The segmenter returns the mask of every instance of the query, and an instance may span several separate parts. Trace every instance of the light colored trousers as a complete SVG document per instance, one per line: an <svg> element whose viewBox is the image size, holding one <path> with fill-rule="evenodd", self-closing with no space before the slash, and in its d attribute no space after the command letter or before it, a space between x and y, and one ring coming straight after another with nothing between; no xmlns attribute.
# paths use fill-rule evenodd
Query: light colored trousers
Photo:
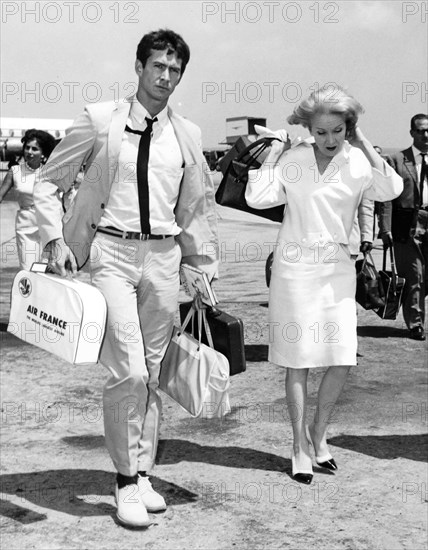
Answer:
<svg viewBox="0 0 428 550"><path fill-rule="evenodd" d="M144 241L128 240L97 233L91 247L90 268L92 283L104 294L107 304L107 318L106 335L101 349L100 362L109 369L111 375L104 388L103 401L106 445L117 471L123 475L132 476L139 471L148 471L153 467L157 450L162 402L159 394L158 383L161 362L172 334L179 293L179 267L181 259L181 250L174 238Z"/></svg>

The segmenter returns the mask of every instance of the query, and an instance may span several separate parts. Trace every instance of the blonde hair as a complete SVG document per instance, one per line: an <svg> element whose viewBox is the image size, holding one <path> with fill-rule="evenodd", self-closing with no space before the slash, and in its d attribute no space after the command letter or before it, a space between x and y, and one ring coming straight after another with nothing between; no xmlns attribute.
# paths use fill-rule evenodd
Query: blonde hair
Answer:
<svg viewBox="0 0 428 550"><path fill-rule="evenodd" d="M355 126L358 120L359 115L364 112L362 105L352 96L347 93L342 87L334 84L326 84L318 90L311 93L309 97L303 100L299 105L295 107L293 113L287 118L287 122L292 125L299 124L306 128L311 129L311 120L314 115L322 113L333 114L337 114L343 117L347 127Z"/></svg>

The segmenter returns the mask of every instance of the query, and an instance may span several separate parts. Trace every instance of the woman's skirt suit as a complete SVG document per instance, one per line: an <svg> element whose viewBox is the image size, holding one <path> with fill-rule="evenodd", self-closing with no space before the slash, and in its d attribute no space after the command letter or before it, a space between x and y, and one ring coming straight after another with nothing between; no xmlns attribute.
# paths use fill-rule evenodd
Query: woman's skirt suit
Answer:
<svg viewBox="0 0 428 550"><path fill-rule="evenodd" d="M355 265L349 250L349 241L359 205L363 198L379 201L388 201L399 195L402 189L402 179L385 162L383 173L373 168L361 150L345 143L343 149L332 160L323 174L319 173L311 140L306 140L293 147L282 155L275 167L266 165L249 173L246 200L250 206L261 209L286 203L285 213L275 247L269 298L269 360L277 365L297 369L356 364L357 347L355 287Z"/></svg>
<svg viewBox="0 0 428 550"><path fill-rule="evenodd" d="M15 221L16 239L20 268L30 270L32 263L40 260L41 252L41 240L38 227L34 205L33 194L34 186L40 175L40 169L33 170L27 166L25 162L12 166L13 183L17 193L17 200L20 208L17 212Z"/></svg>

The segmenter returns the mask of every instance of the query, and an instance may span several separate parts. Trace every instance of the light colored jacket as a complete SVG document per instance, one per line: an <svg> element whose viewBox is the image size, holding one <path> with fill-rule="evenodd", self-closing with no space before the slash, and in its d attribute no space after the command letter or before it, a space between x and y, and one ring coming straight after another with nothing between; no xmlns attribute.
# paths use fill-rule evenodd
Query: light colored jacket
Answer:
<svg viewBox="0 0 428 550"><path fill-rule="evenodd" d="M111 186L116 175L121 142L133 97L117 101L88 105L53 152L48 162L43 168L40 180L34 191L35 205L43 246L54 239L63 237L75 255L79 269L87 262L91 244L109 198ZM168 108L168 113L184 159L184 171L175 211L176 221L182 232L176 238L182 250L182 261L203 269L210 277L218 275L218 250L217 221L215 209L214 188L201 148L200 130L197 126ZM73 184L82 165L86 165L84 177L71 209L64 215L60 204L59 192L67 192Z"/></svg>

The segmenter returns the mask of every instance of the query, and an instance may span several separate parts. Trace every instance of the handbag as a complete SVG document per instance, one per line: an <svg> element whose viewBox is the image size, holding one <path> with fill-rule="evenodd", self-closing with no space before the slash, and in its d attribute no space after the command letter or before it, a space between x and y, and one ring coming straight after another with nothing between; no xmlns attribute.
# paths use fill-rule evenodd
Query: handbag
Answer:
<svg viewBox="0 0 428 550"><path fill-rule="evenodd" d="M379 273L385 296L385 303L383 306L376 310L376 314L383 319L395 320L397 318L401 305L405 283L405 278L399 277L396 269L395 258L393 246L389 246L389 247L384 247L383 254L383 268ZM390 252L390 260L391 270L386 270L387 256L387 249L389 248Z"/></svg>
<svg viewBox="0 0 428 550"><path fill-rule="evenodd" d="M370 252L365 252L363 260L358 260L355 264L357 274L356 281L356 300L363 308L367 310L380 308L385 305L385 296L384 287L382 283L380 275L375 266Z"/></svg>
<svg viewBox="0 0 428 550"><path fill-rule="evenodd" d="M242 320L231 315L215 307L207 306L205 310L207 322L211 332L214 348L225 356L229 363L229 377L238 374L246 370L246 365L244 339L244 329ZM179 305L181 323L183 322L192 306L192 302L184 302ZM208 344L208 339L204 330L201 338L203 343ZM190 323L185 330L191 331ZM197 322L199 321L195 319L196 330L198 329Z"/></svg>
<svg viewBox="0 0 428 550"><path fill-rule="evenodd" d="M162 362L159 380L159 389L175 401L192 416L205 418L222 417L231 411L228 392L230 384L229 375L229 365L226 357L214 349L211 335L205 315L204 310L198 310L198 339L185 331L188 324L193 319L196 313L195 309L191 308L187 315L185 320L181 327L174 327L172 337ZM208 339L209 345L202 344L202 323L204 325Z"/></svg>
<svg viewBox="0 0 428 550"><path fill-rule="evenodd" d="M96 363L104 336L107 310L105 299L101 292L92 285L76 280L45 273L48 264L34 263L30 271L24 270L19 271L14 279L11 294L11 304L10 315L7 331L24 341L56 355L72 364Z"/></svg>
<svg viewBox="0 0 428 550"><path fill-rule="evenodd" d="M231 160L224 168L223 177L217 190L215 196L216 202L221 205L229 207L246 212L278 222L282 222L284 214L284 205L277 206L265 209L256 209L249 206L245 199L245 192L248 179L248 170L259 168L261 165L259 158L270 145L274 138L265 137L251 143L240 152L233 148L228 154Z"/></svg>

